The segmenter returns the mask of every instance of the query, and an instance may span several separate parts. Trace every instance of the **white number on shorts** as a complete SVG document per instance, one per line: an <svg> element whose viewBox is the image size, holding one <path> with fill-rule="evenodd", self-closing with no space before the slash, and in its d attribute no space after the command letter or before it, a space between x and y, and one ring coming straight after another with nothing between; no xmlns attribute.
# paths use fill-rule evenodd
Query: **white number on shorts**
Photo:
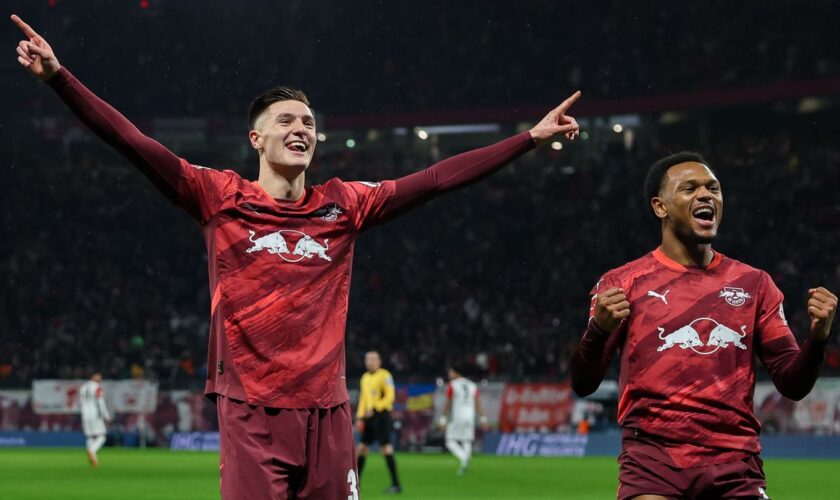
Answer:
<svg viewBox="0 0 840 500"><path fill-rule="evenodd" d="M350 494L347 498L347 500L359 500L359 496L357 486L357 478L354 470L350 469L348 472L347 480L349 484Z"/></svg>

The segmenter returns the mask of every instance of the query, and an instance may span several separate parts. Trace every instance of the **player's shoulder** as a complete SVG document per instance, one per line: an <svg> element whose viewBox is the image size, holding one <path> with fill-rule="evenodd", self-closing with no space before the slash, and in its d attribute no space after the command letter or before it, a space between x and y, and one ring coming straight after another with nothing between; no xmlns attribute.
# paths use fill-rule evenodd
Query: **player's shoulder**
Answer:
<svg viewBox="0 0 840 500"><path fill-rule="evenodd" d="M610 280L617 284L625 282L631 278L641 274L654 272L657 265L657 261L652 252L648 252L640 257L605 272L602 276L602 280Z"/></svg>
<svg viewBox="0 0 840 500"><path fill-rule="evenodd" d="M740 282L753 282L762 284L773 281L768 272L764 270L743 262L737 259L726 256L721 254L720 261L718 266L719 272L725 280L732 280L736 279Z"/></svg>
<svg viewBox="0 0 840 500"><path fill-rule="evenodd" d="M211 184L220 187L225 187L234 188L240 190L246 190L253 189L252 183L244 178L237 172L231 169L224 169L222 170L191 163L186 160L182 159L183 169L187 178L197 179L206 184Z"/></svg>
<svg viewBox="0 0 840 500"><path fill-rule="evenodd" d="M763 270L739 260L725 255L719 252L720 258L720 268L722 269L761 274L768 274Z"/></svg>

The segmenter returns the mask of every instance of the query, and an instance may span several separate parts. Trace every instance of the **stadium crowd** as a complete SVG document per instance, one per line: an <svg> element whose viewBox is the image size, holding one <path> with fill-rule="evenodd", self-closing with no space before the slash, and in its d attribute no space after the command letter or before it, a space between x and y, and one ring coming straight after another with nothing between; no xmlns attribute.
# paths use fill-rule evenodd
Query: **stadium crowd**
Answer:
<svg viewBox="0 0 840 500"><path fill-rule="evenodd" d="M586 323L589 290L603 272L656 247L659 227L642 200L642 181L647 165L668 151L690 147L704 153L723 180L726 208L718 249L728 255L769 271L786 295L785 309L793 329L803 335L807 327L806 290L815 284L840 289L840 262L831 250L840 244L840 210L831 180L840 178L840 152L822 118L792 115L782 120L759 116L739 121L742 110L707 118L718 125L701 141L692 125L682 130L654 125L628 148L618 133L578 143L557 152L549 148L532 153L478 185L432 203L362 236L357 247L348 326L348 380L362 374L363 352L375 347L385 354L385 365L404 380L441 375L448 359L470 359L474 371L498 380L555 380L567 377L567 360ZM209 306L205 259L198 228L157 193L149 182L97 142L45 140L30 144L22 133L5 175L1 222L7 234L0 244L0 274L4 292L0 306L0 387L27 387L33 378L83 378L90 369L102 369L106 378L144 377L161 381L163 387L201 387L204 378ZM336 176L352 181L398 177L434 162L431 149L424 154L395 150L350 150L320 155L312 168L312 183ZM828 359L828 373L840 374L840 346L835 335ZM228 158L206 163L217 168L240 167Z"/></svg>
<svg viewBox="0 0 840 500"><path fill-rule="evenodd" d="M85 83L94 84L103 98L134 115L154 110L157 116L244 116L250 99L265 88L284 82L305 88L317 109L328 115L460 109L552 103L571 88L586 88L586 99L619 99L840 75L840 33L834 28L835 9L831 0L765 2L760 6L720 1L668 5L631 3L614 0L587 2L530 1L526 6L508 2L483 3L480 10L470 3L367 0L353 3L324 0L283 2L282 10L262 0L240 2L150 1L147 10L122 2L83 3L58 1L53 9L42 3L14 0L11 5L50 39L61 41L62 58ZM10 104L23 100L32 112L49 113L55 104L36 86L15 84L0 92ZM0 66L1 72L19 77L18 68ZM226 18L226 29L220 32L213 23ZM192 19L188 30L182 24L182 19Z"/></svg>

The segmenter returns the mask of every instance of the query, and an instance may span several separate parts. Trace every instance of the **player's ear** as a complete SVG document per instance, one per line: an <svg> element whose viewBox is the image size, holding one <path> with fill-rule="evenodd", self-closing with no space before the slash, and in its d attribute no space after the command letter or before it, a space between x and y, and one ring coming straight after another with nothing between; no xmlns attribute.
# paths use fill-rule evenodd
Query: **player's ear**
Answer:
<svg viewBox="0 0 840 500"><path fill-rule="evenodd" d="M667 217L667 210L663 201L660 197L655 197L651 199L651 206L653 210L655 216L660 219L663 219Z"/></svg>
<svg viewBox="0 0 840 500"><path fill-rule="evenodd" d="M249 131L249 140L251 144L254 149L258 150L262 149L263 145L263 139L260 131L253 129Z"/></svg>

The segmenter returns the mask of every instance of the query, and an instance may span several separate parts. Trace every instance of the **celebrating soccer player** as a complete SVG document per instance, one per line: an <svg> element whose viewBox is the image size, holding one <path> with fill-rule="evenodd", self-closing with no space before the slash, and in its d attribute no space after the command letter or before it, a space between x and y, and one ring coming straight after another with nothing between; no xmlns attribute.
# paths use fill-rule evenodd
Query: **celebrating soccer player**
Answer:
<svg viewBox="0 0 840 500"><path fill-rule="evenodd" d="M604 274L593 289L589 323L571 362L572 387L580 397L596 391L617 349L621 349L618 419L623 430L618 499L708 498L766 498L766 483L759 452L759 423L753 412L754 360L756 355L768 370L777 389L786 397L798 400L808 394L820 373L826 343L837 306L837 297L823 287L809 289L810 335L800 349L785 319L782 294L768 274L711 249L724 211L721 184L707 162L698 154L685 152L662 158L650 167L645 182L645 196L661 225L662 245L649 254Z"/></svg>
<svg viewBox="0 0 840 500"><path fill-rule="evenodd" d="M223 171L194 166L138 130L131 122L81 84L58 60L48 43L16 15L11 18L27 37L17 47L19 64L47 84L88 127L150 178L157 188L199 222L207 246L211 297L211 317L206 394L216 400L221 432L221 489L223 498L358 498L358 481L345 376L344 339L354 242L361 232L397 216L435 197L486 177L519 156L561 133L572 141L580 129L574 118L565 113L580 95L577 91L529 130L490 146L459 155L405 177L381 182L345 182L335 178L321 185L307 186L305 175L316 146L316 121L306 96L300 90L278 87L258 95L249 109L249 142L259 155L259 176L255 182L244 179L230 169Z"/></svg>
<svg viewBox="0 0 840 500"><path fill-rule="evenodd" d="M357 425L361 434L361 439L357 449L357 455L358 473L361 478L370 445L375 441L379 443L380 451L384 457L391 477L391 484L386 493L400 493L402 489L398 477L393 447L391 442L392 424L391 412L395 398L395 390L393 378L390 372L382 367L380 354L376 351L368 351L365 356L365 364L367 371L361 376L359 400L357 407Z"/></svg>

